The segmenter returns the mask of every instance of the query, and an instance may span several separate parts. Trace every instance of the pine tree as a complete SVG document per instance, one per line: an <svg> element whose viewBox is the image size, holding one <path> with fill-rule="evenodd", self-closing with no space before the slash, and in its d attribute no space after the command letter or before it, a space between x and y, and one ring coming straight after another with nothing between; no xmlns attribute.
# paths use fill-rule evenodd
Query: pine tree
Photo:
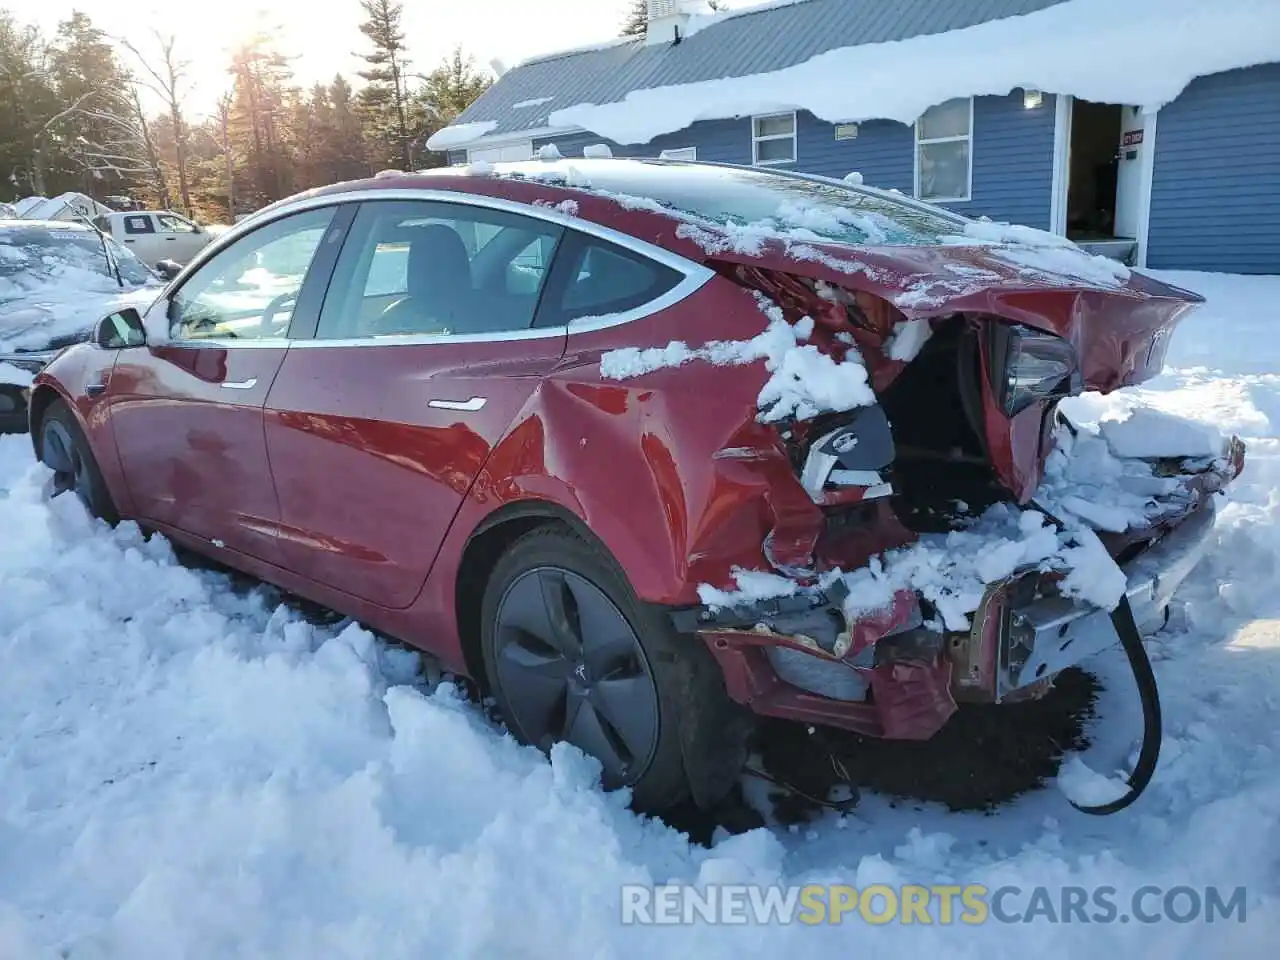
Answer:
<svg viewBox="0 0 1280 960"><path fill-rule="evenodd" d="M410 108L406 85L406 72L409 62L406 56L405 36L401 24L403 5L393 0L360 0L367 19L358 28L372 43L373 51L360 55L370 66L358 75L368 83L361 93L361 99L379 131L405 170L413 169L412 137L409 122Z"/></svg>
<svg viewBox="0 0 1280 960"><path fill-rule="evenodd" d="M626 15L621 32L622 36L642 36L646 33L648 17L648 0L632 0L632 4Z"/></svg>

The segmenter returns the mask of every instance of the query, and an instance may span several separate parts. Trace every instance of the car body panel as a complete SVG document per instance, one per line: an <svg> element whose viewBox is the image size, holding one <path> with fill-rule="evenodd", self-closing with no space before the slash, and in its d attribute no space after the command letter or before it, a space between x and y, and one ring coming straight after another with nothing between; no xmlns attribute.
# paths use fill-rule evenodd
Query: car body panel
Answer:
<svg viewBox="0 0 1280 960"><path fill-rule="evenodd" d="M279 508L269 466L263 424L263 403L288 348L285 343L247 348L177 343L120 351L107 388L106 399L129 492L140 519L172 525L211 542L218 541L244 553L275 562Z"/></svg>
<svg viewBox="0 0 1280 960"><path fill-rule="evenodd" d="M564 353L564 332L549 331L542 337L496 341L345 345L316 341L291 347L268 398L266 413L267 444L280 502L280 561L322 582L388 607L405 607L417 596L455 513L511 422Z"/></svg>

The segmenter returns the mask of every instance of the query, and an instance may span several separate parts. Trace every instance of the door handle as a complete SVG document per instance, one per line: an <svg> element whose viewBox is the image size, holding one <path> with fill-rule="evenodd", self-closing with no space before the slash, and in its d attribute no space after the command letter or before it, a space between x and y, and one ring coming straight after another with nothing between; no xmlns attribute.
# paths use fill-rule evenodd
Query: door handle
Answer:
<svg viewBox="0 0 1280 960"><path fill-rule="evenodd" d="M229 381L223 382L219 385L224 389L243 390L248 390L256 386L257 378L251 378L243 381Z"/></svg>
<svg viewBox="0 0 1280 960"><path fill-rule="evenodd" d="M487 398L481 397L473 397L465 401L439 400L430 400L427 405L431 408L463 412L478 412L487 404Z"/></svg>
<svg viewBox="0 0 1280 960"><path fill-rule="evenodd" d="M90 383L86 385L85 390L86 395L92 397L101 395L106 391L107 385L103 382L99 382L95 383Z"/></svg>

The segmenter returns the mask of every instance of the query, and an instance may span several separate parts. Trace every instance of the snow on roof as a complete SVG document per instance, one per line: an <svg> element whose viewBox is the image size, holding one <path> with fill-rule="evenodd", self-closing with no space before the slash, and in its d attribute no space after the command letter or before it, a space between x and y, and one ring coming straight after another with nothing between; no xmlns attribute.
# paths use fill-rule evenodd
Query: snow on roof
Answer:
<svg viewBox="0 0 1280 960"><path fill-rule="evenodd" d="M493 130L498 125L493 120L459 124L443 128L431 136L427 142L428 149L442 151L470 143L484 136Z"/></svg>
<svg viewBox="0 0 1280 960"><path fill-rule="evenodd" d="M1194 77L1280 60L1280 4L1273 0L1131 0L1068 0L1035 12L899 41L836 48L786 68L752 75L632 90L618 103L583 103L550 112L549 123L554 128L583 128L621 143L644 143L702 120L803 108L831 122L883 118L912 123L929 107L958 96L1004 95L1019 87L1071 94L1088 100L1139 105L1151 111L1175 99Z"/></svg>

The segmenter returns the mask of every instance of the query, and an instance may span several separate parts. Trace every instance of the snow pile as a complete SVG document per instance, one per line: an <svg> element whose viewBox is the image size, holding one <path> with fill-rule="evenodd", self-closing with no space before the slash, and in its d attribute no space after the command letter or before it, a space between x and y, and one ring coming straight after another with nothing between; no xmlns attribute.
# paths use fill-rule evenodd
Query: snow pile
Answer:
<svg viewBox="0 0 1280 960"><path fill-rule="evenodd" d="M1152 408L1139 408L1128 412L1124 417L1103 419L1100 428L1110 450L1116 457L1153 458L1178 457L1201 458L1214 458L1222 456L1225 450L1226 440L1216 426L1161 412Z"/></svg>
<svg viewBox="0 0 1280 960"><path fill-rule="evenodd" d="M875 403L865 367L856 351L850 348L841 362L814 345L802 343L813 333L812 319L806 317L794 326L786 321L780 308L758 293L757 302L770 321L764 331L748 341L712 341L697 349L677 340L661 348L624 348L605 352L601 358L601 376L609 380L633 379L660 369L679 367L697 360L722 366L747 365L762 359L770 375L757 399L761 422L774 422L790 418L809 419L825 412L840 412Z"/></svg>
<svg viewBox="0 0 1280 960"><path fill-rule="evenodd" d="M446 151L450 149L467 145L493 131L498 124L494 121L484 121L458 124L445 127L433 134L427 141L427 148L434 151Z"/></svg>
<svg viewBox="0 0 1280 960"><path fill-rule="evenodd" d="M0 361L0 384L7 384L22 387L30 387L35 377L29 372L8 362Z"/></svg>
<svg viewBox="0 0 1280 960"><path fill-rule="evenodd" d="M605 143L586 145L583 150L583 155L586 158L599 159L608 159L614 157L611 148Z"/></svg>
<svg viewBox="0 0 1280 960"><path fill-rule="evenodd" d="M466 168L467 175L474 176L488 176L494 174L494 166L491 162L485 161L473 161L468 164Z"/></svg>
<svg viewBox="0 0 1280 960"><path fill-rule="evenodd" d="M932 329L928 319L911 319L898 323L886 344L886 354L889 359L905 363L909 362L917 356L932 335Z"/></svg>
<svg viewBox="0 0 1280 960"><path fill-rule="evenodd" d="M1174 100L1194 77L1280 60L1280 6L1272 0L1221 0L1210 5L1199 0L1068 0L1035 13L991 21L948 33L923 35L901 41L836 48L779 71L632 90L621 102L578 104L550 112L549 125L558 128L582 128L622 144L641 144L704 120L804 109L831 123L890 118L910 125L930 107L959 96L1006 95L1017 87L1070 95L1097 102L1139 104L1150 112ZM858 77L858 83L832 82L832 77Z"/></svg>
<svg viewBox="0 0 1280 960"><path fill-rule="evenodd" d="M510 109L515 110L527 109L545 104L554 100L554 97L541 97L528 99L512 104Z"/></svg>
<svg viewBox="0 0 1280 960"><path fill-rule="evenodd" d="M1130 269L1118 261L1104 256L1090 254L1065 237L1031 227L979 219L966 224L963 236L942 237L942 243L953 245L971 245L975 243L987 247L990 254L1016 268L1025 275L1048 282L1060 282L1064 276L1110 288L1122 287L1131 277Z"/></svg>
<svg viewBox="0 0 1280 960"><path fill-rule="evenodd" d="M550 161L564 159L558 148L553 142L542 146L538 149L536 155L539 160Z"/></svg>
<svg viewBox="0 0 1280 960"><path fill-rule="evenodd" d="M1057 529L1043 513L998 503L967 529L944 534L926 535L912 545L888 552L855 571L827 571L809 588L800 588L793 579L766 572L736 569L732 573L735 589L727 590L700 584L699 599L712 608L745 606L758 601L828 589L838 579L850 590L844 604L845 614L854 619L891 607L895 595L903 590L918 593L933 605L947 631L967 630L987 587L1017 572L1034 569L1067 572L1061 585L1063 593L1109 610L1118 603L1126 587L1126 579L1093 532L1079 525Z"/></svg>

